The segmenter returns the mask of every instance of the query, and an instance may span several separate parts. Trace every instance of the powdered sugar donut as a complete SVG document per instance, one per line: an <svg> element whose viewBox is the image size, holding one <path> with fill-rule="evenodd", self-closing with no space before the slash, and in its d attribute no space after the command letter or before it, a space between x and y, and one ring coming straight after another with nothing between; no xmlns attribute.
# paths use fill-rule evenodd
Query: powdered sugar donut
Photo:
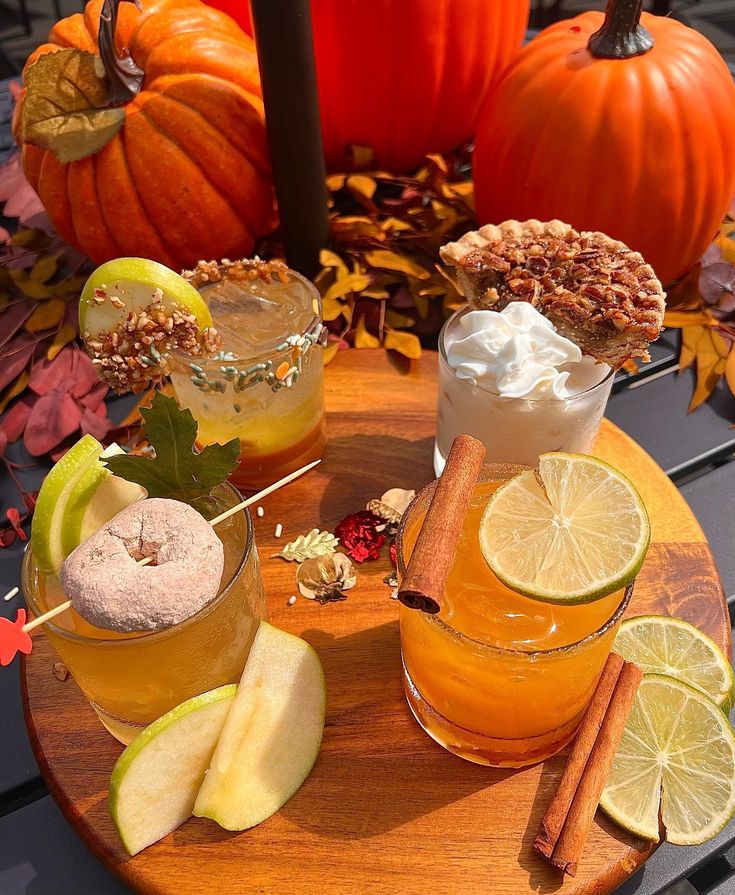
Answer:
<svg viewBox="0 0 735 895"><path fill-rule="evenodd" d="M184 502L150 497L125 508L73 551L64 562L61 572L61 583L75 610L86 620L95 626L120 632L155 631L172 626L195 614L217 594L224 567L223 545L212 527L197 511ZM139 566L137 560L153 555L153 563Z"/></svg>

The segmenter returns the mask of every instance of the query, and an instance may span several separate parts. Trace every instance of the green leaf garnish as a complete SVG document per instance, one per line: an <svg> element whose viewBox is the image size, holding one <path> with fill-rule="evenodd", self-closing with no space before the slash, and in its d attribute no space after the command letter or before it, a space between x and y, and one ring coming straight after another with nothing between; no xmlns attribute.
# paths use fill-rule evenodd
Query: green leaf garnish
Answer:
<svg viewBox="0 0 735 895"><path fill-rule="evenodd" d="M195 448L197 425L191 411L179 407L175 399L156 392L150 408L141 408L146 437L155 451L155 457L134 456L123 454L112 456L106 459L107 468L115 475L143 486L151 497L176 497L187 501L210 493L214 487L224 482L237 466L241 442L235 437L224 445L212 444L197 452Z"/></svg>

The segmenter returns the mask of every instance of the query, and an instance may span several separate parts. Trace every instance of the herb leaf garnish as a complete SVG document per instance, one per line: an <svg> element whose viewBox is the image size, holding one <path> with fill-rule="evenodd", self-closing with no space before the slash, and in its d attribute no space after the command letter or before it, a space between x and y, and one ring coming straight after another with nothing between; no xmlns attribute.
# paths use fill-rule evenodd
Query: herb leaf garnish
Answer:
<svg viewBox="0 0 735 895"><path fill-rule="evenodd" d="M141 408L146 436L155 453L155 458L122 454L105 458L106 466L113 474L140 485L146 489L149 497L176 497L186 500L209 494L214 487L224 482L237 466L240 449L239 438L234 438L224 445L216 444L210 445L197 452L194 448L198 425L190 411L179 407L175 399L157 391L150 408Z"/></svg>

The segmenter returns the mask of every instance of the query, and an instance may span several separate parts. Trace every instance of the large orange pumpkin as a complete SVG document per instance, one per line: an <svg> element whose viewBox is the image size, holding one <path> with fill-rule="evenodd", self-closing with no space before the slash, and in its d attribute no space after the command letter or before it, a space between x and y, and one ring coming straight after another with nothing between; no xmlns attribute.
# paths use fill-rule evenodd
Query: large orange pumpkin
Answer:
<svg viewBox="0 0 735 895"><path fill-rule="evenodd" d="M314 43L325 152L328 168L343 170L350 160L349 145L371 147L378 165L398 173L419 165L427 152L450 150L474 133L483 96L519 50L527 26L530 0L397 0L312 0Z"/></svg>
<svg viewBox="0 0 735 895"><path fill-rule="evenodd" d="M64 165L51 152L27 143L22 147L24 169L60 234L98 263L120 255L146 256L176 268L189 267L201 258L250 255L256 238L274 227L274 200L254 43L228 16L195 0L140 0L140 11L132 2L120 5L115 36L118 56L128 53L145 74L139 92L127 99L123 127L96 153ZM41 55L70 47L97 53L102 0L90 0L83 12L61 20L50 32L49 41L30 55L25 72Z"/></svg>
<svg viewBox="0 0 735 895"><path fill-rule="evenodd" d="M711 240L735 190L735 84L720 54L704 36L670 18L641 14L641 0L610 0L603 26L603 14L591 11L547 28L522 51L486 103L479 123L474 162L477 210L481 223L532 218L565 220L578 229L601 230L640 251L664 283L672 283L695 263Z"/></svg>

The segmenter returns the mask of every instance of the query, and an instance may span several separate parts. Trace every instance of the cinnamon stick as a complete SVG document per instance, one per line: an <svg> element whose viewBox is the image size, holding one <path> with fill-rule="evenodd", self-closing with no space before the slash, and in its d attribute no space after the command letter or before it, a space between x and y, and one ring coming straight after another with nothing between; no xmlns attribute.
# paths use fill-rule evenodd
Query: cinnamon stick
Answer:
<svg viewBox="0 0 735 895"><path fill-rule="evenodd" d="M565 821L551 860L552 864L570 876L575 877L579 860L583 851L602 791L606 782L643 674L637 666L629 662L624 662L605 716Z"/></svg>
<svg viewBox="0 0 735 895"><path fill-rule="evenodd" d="M611 653L603 670L592 698L575 738L558 788L543 819L533 847L543 856L550 859L561 833L563 826L599 732L624 663L624 659L615 653Z"/></svg>
<svg viewBox="0 0 735 895"><path fill-rule="evenodd" d="M486 451L482 442L468 435L459 435L454 440L443 472L439 479L398 593L399 600L408 607L432 614L439 612L446 580L455 556L461 530Z"/></svg>

